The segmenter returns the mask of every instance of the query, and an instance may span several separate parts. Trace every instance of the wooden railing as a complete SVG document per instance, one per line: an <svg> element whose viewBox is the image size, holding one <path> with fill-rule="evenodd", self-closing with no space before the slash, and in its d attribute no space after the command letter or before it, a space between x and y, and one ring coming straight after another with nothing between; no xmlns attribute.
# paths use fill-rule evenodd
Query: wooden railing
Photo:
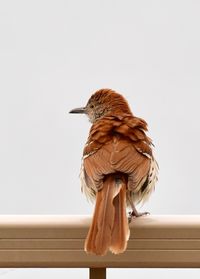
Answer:
<svg viewBox="0 0 200 279"><path fill-rule="evenodd" d="M63 267L67 268L71 267L78 268L83 267L90 268L90 278L95 279L106 278L106 268L127 268L145 267L164 268L169 268L174 267L185 268L200 267L200 216L181 216L150 216L137 218L130 224L131 234L126 253L118 255L114 255L110 253L103 257L91 255L87 255L83 250L85 238L90 224L91 218L86 216L44 215L2 215L0 217L0 267L20 267L24 268L29 267L42 267L55 268Z"/></svg>

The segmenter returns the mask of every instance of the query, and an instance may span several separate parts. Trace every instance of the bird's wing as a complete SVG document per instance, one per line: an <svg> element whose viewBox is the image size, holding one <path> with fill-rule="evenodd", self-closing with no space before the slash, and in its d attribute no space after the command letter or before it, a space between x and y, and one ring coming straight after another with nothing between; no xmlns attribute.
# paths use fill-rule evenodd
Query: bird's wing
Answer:
<svg viewBox="0 0 200 279"><path fill-rule="evenodd" d="M94 192L101 188L104 176L108 174L118 172L127 174L128 180L128 187L131 192L138 188L138 184L141 188L146 181L150 168L152 157L151 140L146 136L145 132L147 129L145 121L139 118L130 116L127 116L122 119L118 117L107 117L92 126L89 138L84 150L83 159L84 180L87 187L91 189Z"/></svg>
<svg viewBox="0 0 200 279"><path fill-rule="evenodd" d="M126 140L114 137L114 138L105 144L99 149L91 155L84 158L84 169L86 173L86 181L89 181L89 184L94 183L97 189L101 189L103 179L105 175L116 172L124 173L128 175L128 187L133 190L145 176L147 176L150 166L150 159L146 156L139 152L138 152L133 143L128 140Z"/></svg>

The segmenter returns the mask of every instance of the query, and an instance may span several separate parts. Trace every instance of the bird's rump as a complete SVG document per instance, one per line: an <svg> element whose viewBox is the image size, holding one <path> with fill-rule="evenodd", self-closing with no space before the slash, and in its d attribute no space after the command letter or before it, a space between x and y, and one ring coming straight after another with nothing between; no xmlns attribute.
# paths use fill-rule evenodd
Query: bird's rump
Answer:
<svg viewBox="0 0 200 279"><path fill-rule="evenodd" d="M114 137L107 142L104 146L89 156L84 159L84 166L86 174L90 179L93 183L92 187L95 186L96 190L100 190L102 188L104 176L113 173L120 172L126 174L128 179L128 190L134 190L142 179L142 178L148 174L150 167L150 159L144 155L137 151L132 142L131 141Z"/></svg>

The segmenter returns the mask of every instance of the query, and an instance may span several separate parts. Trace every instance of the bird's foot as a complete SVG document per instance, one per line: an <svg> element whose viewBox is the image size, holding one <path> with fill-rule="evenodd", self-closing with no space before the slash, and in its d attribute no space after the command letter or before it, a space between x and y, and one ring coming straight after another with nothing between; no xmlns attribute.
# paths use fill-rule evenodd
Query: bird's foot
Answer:
<svg viewBox="0 0 200 279"><path fill-rule="evenodd" d="M134 211L130 211L128 214L128 222L130 223L132 219L133 218L137 218L138 217L150 215L150 213L148 212L142 212Z"/></svg>

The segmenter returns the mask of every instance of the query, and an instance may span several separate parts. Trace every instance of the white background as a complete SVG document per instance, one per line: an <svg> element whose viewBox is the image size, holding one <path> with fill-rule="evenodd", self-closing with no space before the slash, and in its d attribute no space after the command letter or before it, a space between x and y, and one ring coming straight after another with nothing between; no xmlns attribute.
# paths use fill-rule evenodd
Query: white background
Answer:
<svg viewBox="0 0 200 279"><path fill-rule="evenodd" d="M121 1L63 0L7 1L1 0L0 5L0 185L1 189L0 202L0 214L92 214L93 206L88 203L80 191L79 173L82 151L90 125L85 116L68 114L69 110L75 107L84 106L92 93L101 88L111 88L123 94L127 99L135 115L142 117L149 123L149 135L153 138L156 148L156 157L160 166L159 182L153 195L144 208L154 214L200 214L199 196L200 192L199 182L200 132L199 122L200 116L200 31L200 2L191 0L146 1L126 0ZM0 272L2 278L62 278L87 278L87 270L32 270L13 269ZM133 278L145 278L151 275L155 278L177 276L199 278L200 272L196 270L152 270L114 269L108 271L109 278Z"/></svg>

